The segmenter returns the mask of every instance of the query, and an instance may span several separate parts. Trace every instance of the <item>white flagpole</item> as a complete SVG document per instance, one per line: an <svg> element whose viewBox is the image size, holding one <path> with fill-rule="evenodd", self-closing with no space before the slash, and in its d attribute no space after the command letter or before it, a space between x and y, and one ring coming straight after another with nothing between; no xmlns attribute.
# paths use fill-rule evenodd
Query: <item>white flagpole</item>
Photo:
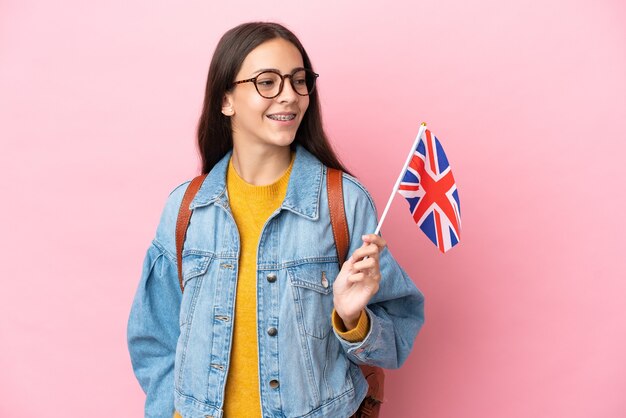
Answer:
<svg viewBox="0 0 626 418"><path fill-rule="evenodd" d="M405 172L413 156L418 143L424 132L426 128L426 123L422 121L419 131L404 165L396 182L392 192L374 233L375 234L379 233L392 201L398 189Z"/></svg>

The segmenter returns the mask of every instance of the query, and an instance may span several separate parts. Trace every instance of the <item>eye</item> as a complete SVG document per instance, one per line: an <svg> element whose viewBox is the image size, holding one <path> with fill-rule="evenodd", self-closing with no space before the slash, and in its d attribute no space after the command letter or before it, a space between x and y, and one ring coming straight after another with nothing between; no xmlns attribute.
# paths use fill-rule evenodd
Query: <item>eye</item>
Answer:
<svg viewBox="0 0 626 418"><path fill-rule="evenodd" d="M294 84L298 86L306 85L306 78L303 74L302 76L299 75L293 78L293 80Z"/></svg>
<svg viewBox="0 0 626 418"><path fill-rule="evenodd" d="M264 88L270 88L274 86L276 82L274 79L267 77L269 78L264 78L258 78L256 82L257 86Z"/></svg>

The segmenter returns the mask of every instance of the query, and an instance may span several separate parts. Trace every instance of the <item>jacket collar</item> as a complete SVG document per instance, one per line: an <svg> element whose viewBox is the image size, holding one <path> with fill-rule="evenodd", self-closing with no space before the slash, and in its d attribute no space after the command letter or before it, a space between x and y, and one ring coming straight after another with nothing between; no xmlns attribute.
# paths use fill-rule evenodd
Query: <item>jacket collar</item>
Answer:
<svg viewBox="0 0 626 418"><path fill-rule="evenodd" d="M295 160L290 177L285 198L282 204L281 208L310 219L315 220L319 217L319 205L325 168L321 162L301 145L297 144ZM226 192L226 174L230 158L232 154L232 149L216 164L207 176L198 192L190 205L190 210L211 204L217 201L227 208L228 198Z"/></svg>

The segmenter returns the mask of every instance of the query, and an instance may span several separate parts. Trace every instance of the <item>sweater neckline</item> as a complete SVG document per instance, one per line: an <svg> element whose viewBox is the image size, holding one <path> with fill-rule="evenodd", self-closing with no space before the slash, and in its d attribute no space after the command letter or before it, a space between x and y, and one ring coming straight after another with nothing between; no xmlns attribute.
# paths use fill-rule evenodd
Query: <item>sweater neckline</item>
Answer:
<svg viewBox="0 0 626 418"><path fill-rule="evenodd" d="M235 169L231 158L228 165L227 176L227 183L230 189L234 188L248 198L266 198L276 196L287 189L287 187L294 162L295 153L292 152L290 164L283 174L273 183L266 185L254 185L247 182L239 175Z"/></svg>

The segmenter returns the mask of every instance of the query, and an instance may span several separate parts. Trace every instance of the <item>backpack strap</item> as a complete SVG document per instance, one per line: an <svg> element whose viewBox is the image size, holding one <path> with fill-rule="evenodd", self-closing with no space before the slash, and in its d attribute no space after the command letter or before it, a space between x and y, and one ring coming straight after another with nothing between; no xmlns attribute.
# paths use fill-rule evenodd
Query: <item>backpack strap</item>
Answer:
<svg viewBox="0 0 626 418"><path fill-rule="evenodd" d="M342 171L331 168L327 168L327 191L331 222L338 258L339 270L346 259L349 245L349 233L346 218L343 198L342 179Z"/></svg>
<svg viewBox="0 0 626 418"><path fill-rule="evenodd" d="M346 259L349 246L349 233L347 223L343 198L342 179L342 173L340 170L327 168L327 186L331 223L337 251L340 270ZM384 372L382 368L365 365L361 365L360 368L368 384L368 391L366 397L362 402L357 411L351 418L375 418L379 416L381 404L384 396Z"/></svg>
<svg viewBox="0 0 626 418"><path fill-rule="evenodd" d="M192 212L190 208L190 205L201 186L207 174L203 174L194 178L186 190L183 197L179 210L176 225L176 242L177 266L179 283L182 293L184 290L182 271L182 251L187 229L189 224Z"/></svg>

